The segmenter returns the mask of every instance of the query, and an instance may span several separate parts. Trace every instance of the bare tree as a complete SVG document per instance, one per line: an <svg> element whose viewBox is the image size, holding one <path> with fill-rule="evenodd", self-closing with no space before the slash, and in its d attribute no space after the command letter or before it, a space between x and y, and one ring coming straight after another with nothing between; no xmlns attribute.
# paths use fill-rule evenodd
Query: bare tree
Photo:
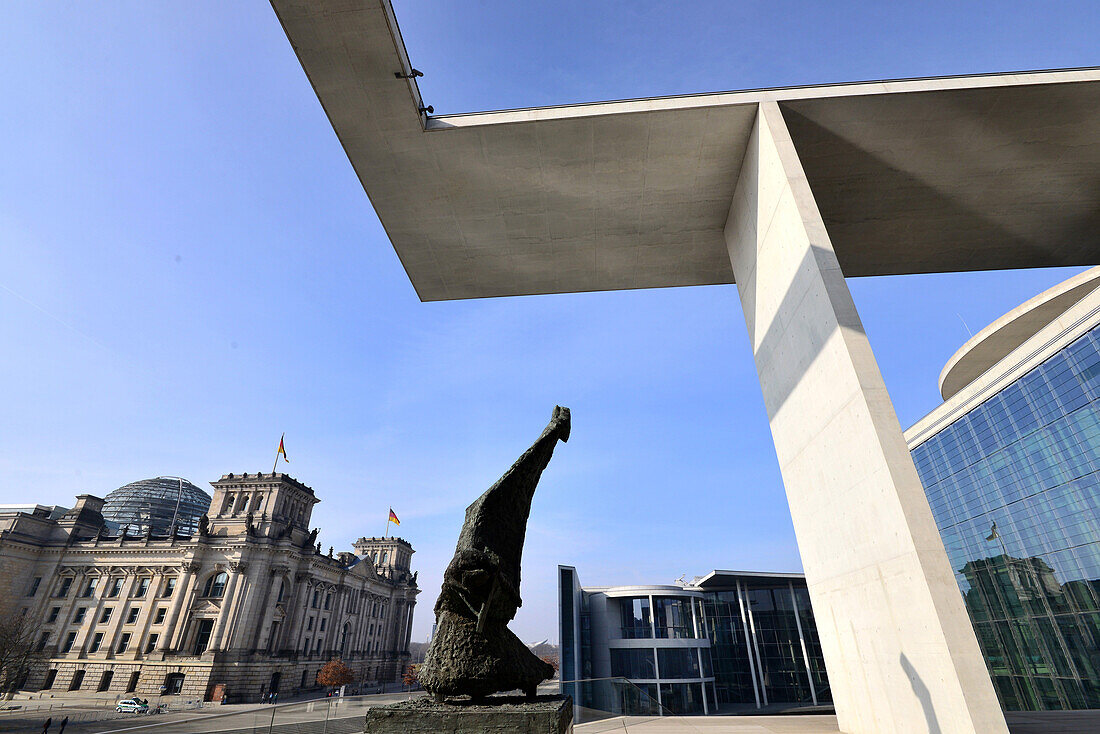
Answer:
<svg viewBox="0 0 1100 734"><path fill-rule="evenodd" d="M28 613L26 609L16 610L5 604L0 610L0 691L7 693L15 691L25 680L32 666L44 657L43 653L40 649L40 621Z"/></svg>

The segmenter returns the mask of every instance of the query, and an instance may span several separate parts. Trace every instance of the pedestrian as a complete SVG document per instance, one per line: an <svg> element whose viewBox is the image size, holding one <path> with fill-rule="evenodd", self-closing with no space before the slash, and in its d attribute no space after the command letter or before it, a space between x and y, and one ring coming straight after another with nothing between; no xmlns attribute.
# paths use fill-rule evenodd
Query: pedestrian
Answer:
<svg viewBox="0 0 1100 734"><path fill-rule="evenodd" d="M47 734L48 731L52 723L52 717L48 717L43 726L42 730L43 734Z"/></svg>
<svg viewBox="0 0 1100 734"><path fill-rule="evenodd" d="M63 734L67 724L68 720L68 716L65 716L61 722L58 730L58 734Z"/></svg>
<svg viewBox="0 0 1100 734"><path fill-rule="evenodd" d="M272 695L272 704L274 704L277 702L278 692L279 691L275 691Z"/></svg>

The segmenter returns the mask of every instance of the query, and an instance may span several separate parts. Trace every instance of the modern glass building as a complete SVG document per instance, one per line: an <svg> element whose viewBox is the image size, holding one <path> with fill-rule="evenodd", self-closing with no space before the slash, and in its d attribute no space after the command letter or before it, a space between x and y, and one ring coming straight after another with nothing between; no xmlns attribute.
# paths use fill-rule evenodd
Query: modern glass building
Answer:
<svg viewBox="0 0 1100 734"><path fill-rule="evenodd" d="M754 711L770 706L809 706L830 703L828 684L803 575L715 571L683 585L581 587L573 567L559 566L559 584L562 693L573 696L576 708L626 714L652 710L683 715L726 713L738 710ZM631 685L608 685L613 679L627 679Z"/></svg>
<svg viewBox="0 0 1100 734"><path fill-rule="evenodd" d="M197 531L199 518L210 510L211 496L186 479L159 477L130 483L107 494L104 500L103 517L119 529L135 535L151 532L157 535L165 535L169 533L174 523L179 535L192 535Z"/></svg>
<svg viewBox="0 0 1100 734"><path fill-rule="evenodd" d="M1100 268L1074 277L1026 303L974 336L946 365L940 381L945 402L905 433L1003 709L1024 710L1100 708L1100 290Z"/></svg>

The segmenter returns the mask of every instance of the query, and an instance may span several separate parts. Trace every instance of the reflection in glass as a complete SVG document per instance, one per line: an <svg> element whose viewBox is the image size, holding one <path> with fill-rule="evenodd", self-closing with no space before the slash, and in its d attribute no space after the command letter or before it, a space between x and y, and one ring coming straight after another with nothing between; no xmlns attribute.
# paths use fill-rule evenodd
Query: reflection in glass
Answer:
<svg viewBox="0 0 1100 734"><path fill-rule="evenodd" d="M691 606L692 600L688 598L666 597L657 597L654 599L656 636L660 638L675 639L689 639L695 637L693 623Z"/></svg>
<svg viewBox="0 0 1100 734"><path fill-rule="evenodd" d="M657 672L655 666L654 650L650 648L635 648L621 649L611 648L610 653L611 676L616 677L622 677L630 679L657 679Z"/></svg>
<svg viewBox="0 0 1100 734"><path fill-rule="evenodd" d="M1002 706L1008 710L1100 708L1100 636L1096 617L1100 609L1100 327L1094 328L912 450L913 456Z"/></svg>
<svg viewBox="0 0 1100 734"><path fill-rule="evenodd" d="M651 625L649 597L638 597L636 598L623 598L619 600L621 615L621 638L626 639L644 639L653 637L653 630Z"/></svg>

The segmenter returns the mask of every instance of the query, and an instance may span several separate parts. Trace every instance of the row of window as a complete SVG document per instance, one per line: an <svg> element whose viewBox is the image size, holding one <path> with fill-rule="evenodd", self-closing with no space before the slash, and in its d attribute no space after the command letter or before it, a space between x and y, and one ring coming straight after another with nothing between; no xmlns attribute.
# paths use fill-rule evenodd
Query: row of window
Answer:
<svg viewBox="0 0 1100 734"><path fill-rule="evenodd" d="M168 693L179 694L184 677L182 673L169 673L165 679L163 690ZM68 691L78 691L82 688L86 672L83 668L75 671L68 687ZM114 670L107 670L102 672L97 688L97 692L104 692L110 689L114 674ZM47 671L41 690L51 690L55 683L58 671L55 667ZM140 671L136 670L130 674L125 692L130 693L136 691L140 677Z"/></svg>
<svg viewBox="0 0 1100 734"><path fill-rule="evenodd" d="M655 597L648 597L619 598L621 621L620 635L622 639L646 639L655 637L665 639L685 639L704 638L703 611L701 601L697 599L659 596Z"/></svg>
<svg viewBox="0 0 1100 734"><path fill-rule="evenodd" d="M80 624L84 622L88 607L78 607L70 624ZM114 607L107 607L102 610L98 624L108 624L114 612ZM125 624L132 624L136 623L141 607L133 607L129 609ZM53 624L57 621L61 607L55 605L50 610L45 624ZM166 607L161 607L156 610L153 624L162 624L166 614Z"/></svg>
<svg viewBox="0 0 1100 734"><path fill-rule="evenodd" d="M125 577L114 577L109 579L105 587L105 598L116 598L121 595L125 582ZM101 577L95 576L88 578L80 593L78 598L91 598L95 597ZM74 578L67 576L61 578L59 585L53 594L53 598L66 598L71 590ZM151 577L140 577L132 595L135 599L146 597L151 584ZM28 598L36 595L41 585L42 577L37 576L33 578L26 594ZM161 594L162 598L170 597L174 591L176 581L176 577L169 577Z"/></svg>

